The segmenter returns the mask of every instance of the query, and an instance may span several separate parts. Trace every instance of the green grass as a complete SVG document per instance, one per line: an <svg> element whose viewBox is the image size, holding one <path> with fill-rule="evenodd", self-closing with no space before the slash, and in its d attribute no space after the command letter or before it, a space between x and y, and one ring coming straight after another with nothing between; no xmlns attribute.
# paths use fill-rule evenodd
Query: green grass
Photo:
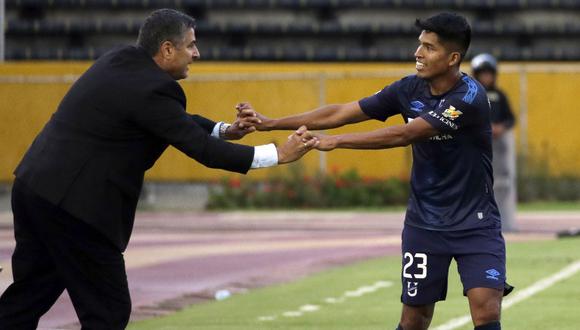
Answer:
<svg viewBox="0 0 580 330"><path fill-rule="evenodd" d="M279 329L348 330L395 329L400 313L400 260L397 256L372 260L320 273L293 283L257 290L222 301L196 305L166 317L132 323L129 328L135 330L153 329L158 330L180 329L235 330ZM504 311L502 324L505 329L523 329L527 330L542 329L577 329L580 322L580 272L573 276ZM580 257L580 239L565 239L565 240L512 243L508 245L508 282L520 290L560 270ZM462 295L455 264L450 268L449 289L446 301L438 303L432 325L436 326L448 320L468 313L467 300ZM373 284L378 281L392 281L395 285L355 298L350 298L339 304L324 303L324 297L339 297L346 291ZM280 316L283 311L294 311L306 304L319 305L320 309L295 318ZM259 321L257 317L277 315L274 321ZM470 324L458 329L464 330L473 328Z"/></svg>

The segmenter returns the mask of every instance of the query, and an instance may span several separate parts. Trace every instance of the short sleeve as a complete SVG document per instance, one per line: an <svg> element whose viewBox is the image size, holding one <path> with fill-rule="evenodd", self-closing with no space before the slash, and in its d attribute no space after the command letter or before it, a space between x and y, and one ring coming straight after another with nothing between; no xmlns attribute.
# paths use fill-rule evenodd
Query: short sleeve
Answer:
<svg viewBox="0 0 580 330"><path fill-rule="evenodd" d="M441 132L454 132L464 128L468 127L477 123L480 117L479 109L475 106L462 101L461 99L452 98L441 103L438 107L433 110L422 113L421 117L431 124L435 128Z"/></svg>
<svg viewBox="0 0 580 330"><path fill-rule="evenodd" d="M392 84L387 86L380 91L371 96L364 98L359 101L359 105L364 113L371 118L384 121L389 117L400 113L400 106L397 95L398 95L400 87L400 80Z"/></svg>

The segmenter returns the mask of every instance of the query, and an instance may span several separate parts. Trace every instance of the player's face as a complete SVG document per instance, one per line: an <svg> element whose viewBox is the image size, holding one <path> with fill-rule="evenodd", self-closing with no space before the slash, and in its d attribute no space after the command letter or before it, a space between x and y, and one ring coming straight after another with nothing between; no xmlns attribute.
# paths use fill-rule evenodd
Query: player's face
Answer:
<svg viewBox="0 0 580 330"><path fill-rule="evenodd" d="M415 53L417 76L424 79L430 80L446 74L451 67L452 53L441 43L437 34L433 32L430 32L423 30L418 38L419 42L419 45Z"/></svg>
<svg viewBox="0 0 580 330"><path fill-rule="evenodd" d="M195 60L199 59L200 55L196 45L196 39L194 30L191 28L185 32L184 40L179 44L173 46L173 53L170 60L170 64L167 71L173 78L177 80L186 78L188 75L188 66Z"/></svg>

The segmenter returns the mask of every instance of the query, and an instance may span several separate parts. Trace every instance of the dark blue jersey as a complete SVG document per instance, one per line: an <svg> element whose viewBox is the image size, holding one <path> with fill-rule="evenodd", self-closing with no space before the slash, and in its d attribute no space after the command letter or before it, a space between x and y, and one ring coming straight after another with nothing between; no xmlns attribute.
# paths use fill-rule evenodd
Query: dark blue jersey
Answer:
<svg viewBox="0 0 580 330"><path fill-rule="evenodd" d="M406 123L420 116L438 130L439 134L428 139L413 144L413 163L411 179L411 192L406 215L405 224L431 230L451 231L490 227L500 227L500 217L493 194L492 154L491 141L490 108L485 89L471 77L464 74L457 84L444 95L431 95L428 82L414 75L406 77L386 87L374 95L359 101L361 108L369 117L383 121L396 114L401 114Z"/></svg>

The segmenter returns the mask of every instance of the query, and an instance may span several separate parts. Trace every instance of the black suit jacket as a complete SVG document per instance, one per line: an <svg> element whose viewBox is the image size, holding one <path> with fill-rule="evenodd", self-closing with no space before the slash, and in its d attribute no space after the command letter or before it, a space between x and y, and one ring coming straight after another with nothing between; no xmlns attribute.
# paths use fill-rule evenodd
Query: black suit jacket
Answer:
<svg viewBox="0 0 580 330"><path fill-rule="evenodd" d="M248 171L253 160L254 148L230 143L209 136L215 123L203 117L185 113L186 99L181 86L165 72L141 48L129 46L109 52L96 61L73 85L61 102L57 110L36 138L15 171L16 178L45 199L92 226L108 237L121 251L125 249L131 234L137 202L142 187L144 172L151 167L170 144L197 161L208 167L243 173Z"/></svg>

